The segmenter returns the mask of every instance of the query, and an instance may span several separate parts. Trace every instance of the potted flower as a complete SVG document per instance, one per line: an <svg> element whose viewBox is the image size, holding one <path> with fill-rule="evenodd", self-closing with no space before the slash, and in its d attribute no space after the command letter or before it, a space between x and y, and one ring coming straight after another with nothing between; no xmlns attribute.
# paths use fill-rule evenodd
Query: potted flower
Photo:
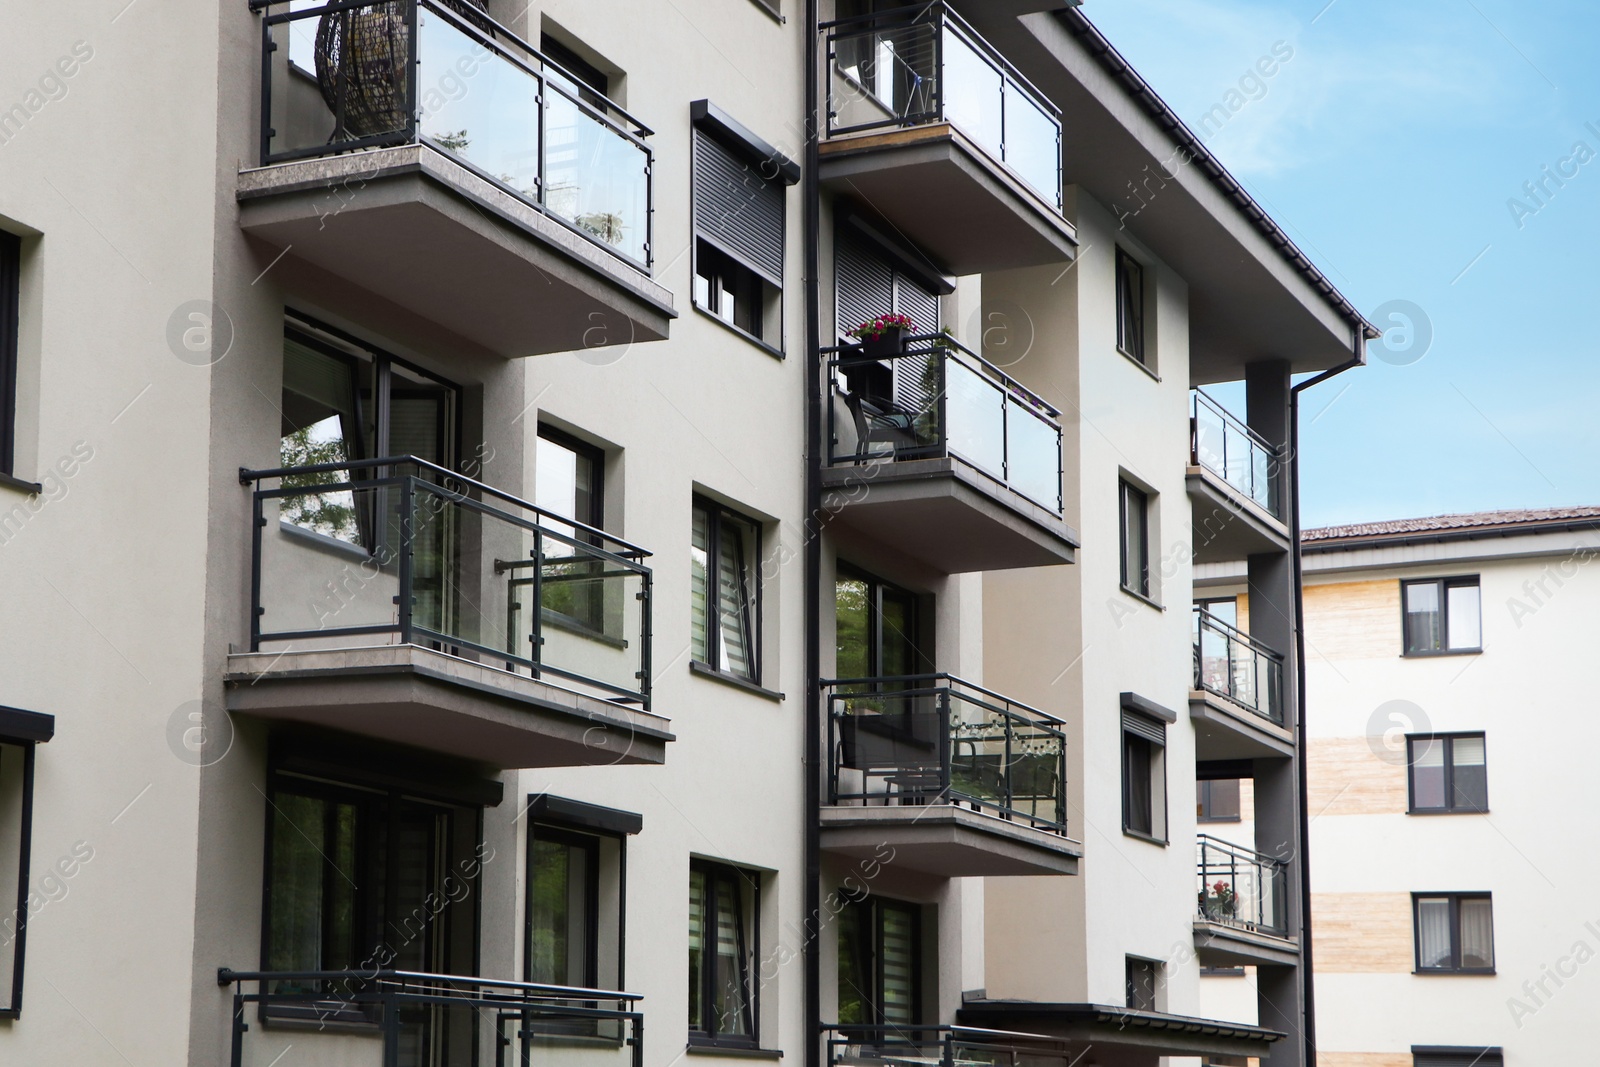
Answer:
<svg viewBox="0 0 1600 1067"><path fill-rule="evenodd" d="M1207 888L1203 895L1202 907L1206 916L1212 919L1232 919L1235 915L1237 907L1237 898L1234 889L1224 881L1220 880Z"/></svg>
<svg viewBox="0 0 1600 1067"><path fill-rule="evenodd" d="M906 337L913 332L913 324L907 316L895 314L880 315L850 331L849 335L861 341L861 354L865 357L879 359L904 354Z"/></svg>

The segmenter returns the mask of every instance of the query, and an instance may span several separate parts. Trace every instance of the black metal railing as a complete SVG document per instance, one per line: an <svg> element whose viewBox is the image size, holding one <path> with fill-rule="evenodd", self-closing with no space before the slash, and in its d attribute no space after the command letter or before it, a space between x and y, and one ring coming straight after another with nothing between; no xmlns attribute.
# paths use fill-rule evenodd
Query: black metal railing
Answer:
<svg viewBox="0 0 1600 1067"><path fill-rule="evenodd" d="M956 1026L878 1025L855 1025L842 1023L825 1027L829 1064L839 1067L1071 1067L1076 1059L1061 1040L1041 1035Z"/></svg>
<svg viewBox="0 0 1600 1067"><path fill-rule="evenodd" d="M1059 411L997 367L942 333L905 338L903 349L877 352L861 344L824 349L836 401L828 406L832 465L954 457L1057 515L1062 514L1062 433Z"/></svg>
<svg viewBox="0 0 1600 1067"><path fill-rule="evenodd" d="M356 971L245 972L219 968L218 985L234 986L231 1037L231 1067L243 1067L246 1062L247 1008L254 1006L261 1019L296 1023L301 1027L326 1032L320 1040L367 1034L381 1036L383 1067L450 1067L470 1064L521 1067L543 1059L553 1041L561 1042L562 1062L577 1067L643 1067L642 1013L635 1009L642 996L632 993L542 985L469 977L371 969ZM256 1053L248 1062L265 1062L272 1057Z"/></svg>
<svg viewBox="0 0 1600 1067"><path fill-rule="evenodd" d="M830 805L879 806L964 805L1052 832L1066 834L1065 737L1058 718L947 674L827 681L822 686L829 711Z"/></svg>
<svg viewBox="0 0 1600 1067"><path fill-rule="evenodd" d="M1019 176L1058 211L1062 208L1061 111L943 1L898 8L822 24L830 70L826 89L827 133L829 137L880 129L951 123Z"/></svg>
<svg viewBox="0 0 1600 1067"><path fill-rule="evenodd" d="M1198 388L1193 394L1191 424L1191 463L1212 471L1237 491L1275 517L1282 518L1278 486L1279 452L1255 431Z"/></svg>
<svg viewBox="0 0 1600 1067"><path fill-rule="evenodd" d="M652 131L495 21L472 0L330 0L324 3L251 0L251 9L263 12L260 157L263 165L366 149L418 143L428 145L618 256L648 271L652 262L652 151L645 140Z"/></svg>
<svg viewBox="0 0 1600 1067"><path fill-rule="evenodd" d="M302 649L359 647L381 637L395 643L424 645L649 710L651 686L651 574L646 550L414 456L240 472L243 484L253 485L251 651L273 644Z"/></svg>
<svg viewBox="0 0 1600 1067"><path fill-rule="evenodd" d="M1210 692L1234 702L1276 723L1284 722L1283 704L1284 656L1213 615L1197 604L1193 608L1194 628L1194 684L1196 689Z"/></svg>
<svg viewBox="0 0 1600 1067"><path fill-rule="evenodd" d="M1210 922L1281 936L1287 933L1285 865L1280 861L1237 845L1202 834L1197 836L1198 917Z"/></svg>

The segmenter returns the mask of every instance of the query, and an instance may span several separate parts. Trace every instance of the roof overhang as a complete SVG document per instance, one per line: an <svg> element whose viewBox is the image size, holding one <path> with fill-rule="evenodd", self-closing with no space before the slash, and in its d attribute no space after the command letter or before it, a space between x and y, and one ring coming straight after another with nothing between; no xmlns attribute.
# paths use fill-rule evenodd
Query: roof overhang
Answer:
<svg viewBox="0 0 1600 1067"><path fill-rule="evenodd" d="M1111 1005L1001 1000L969 1000L957 1011L961 1024L1004 1029L1025 1029L1078 1044L1093 1045L1102 1063L1110 1063L1109 1049L1165 1056L1267 1056L1272 1044L1287 1036L1280 1032L1248 1024L1183 1016Z"/></svg>

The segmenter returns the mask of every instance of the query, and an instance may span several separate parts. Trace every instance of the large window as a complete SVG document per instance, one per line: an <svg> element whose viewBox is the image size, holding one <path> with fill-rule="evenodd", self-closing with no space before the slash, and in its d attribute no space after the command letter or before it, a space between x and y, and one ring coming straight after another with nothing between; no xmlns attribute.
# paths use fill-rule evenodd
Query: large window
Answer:
<svg viewBox="0 0 1600 1067"><path fill-rule="evenodd" d="M604 451L563 432L541 424L536 445L535 504L547 512L582 524L593 531L604 528ZM591 556L563 564L547 564L541 577L541 598L544 621L597 633L604 631L605 587L603 564ZM551 523L550 528L583 544L603 547L600 535L569 524ZM580 549L558 539L546 539L542 549L547 560L580 556Z"/></svg>
<svg viewBox="0 0 1600 1067"><path fill-rule="evenodd" d="M0 707L0 902L0 978L0 1020L18 1018L22 1007L24 952L29 917L50 901L63 898L69 891L68 883L94 855L94 848L84 841L77 842L51 866L37 872L30 871L32 822L36 746L52 738L55 720L49 715Z"/></svg>
<svg viewBox="0 0 1600 1067"><path fill-rule="evenodd" d="M638 831L643 823L638 815L546 795L529 797L525 929L525 980L540 984L619 990L624 984L623 902L626 888L626 837Z"/></svg>
<svg viewBox="0 0 1600 1067"><path fill-rule="evenodd" d="M734 867L697 861L691 864L689 896L688 1022L691 1042L751 1046L757 1045L755 963L759 947L759 887L757 875Z"/></svg>
<svg viewBox="0 0 1600 1067"><path fill-rule="evenodd" d="M1151 597L1149 554L1149 495L1122 479L1119 483L1120 558L1120 579L1123 588L1145 598Z"/></svg>
<svg viewBox="0 0 1600 1067"><path fill-rule="evenodd" d="M1147 365L1144 267L1123 249L1117 248L1116 254L1117 345L1121 352L1143 365Z"/></svg>
<svg viewBox="0 0 1600 1067"><path fill-rule="evenodd" d="M1491 895L1450 893L1446 894L1413 894L1415 932L1416 966L1418 973L1493 973L1494 967L1493 928Z"/></svg>
<svg viewBox="0 0 1600 1067"><path fill-rule="evenodd" d="M840 1024L907 1026L920 1023L921 971L921 910L917 905L872 897L849 903L839 914L838 967L838 1020Z"/></svg>
<svg viewBox="0 0 1600 1067"><path fill-rule="evenodd" d="M1167 841L1167 814L1165 760L1165 723L1130 708L1124 708L1122 737L1123 825L1125 833L1163 844Z"/></svg>
<svg viewBox="0 0 1600 1067"><path fill-rule="evenodd" d="M706 499L695 498L692 524L691 659L713 670L760 684L760 585L761 529L757 523Z"/></svg>
<svg viewBox="0 0 1600 1067"><path fill-rule="evenodd" d="M1197 782L1197 818L1200 823L1241 822L1241 783L1239 779L1223 779L1219 780L1205 780Z"/></svg>
<svg viewBox="0 0 1600 1067"><path fill-rule="evenodd" d="M1488 811L1485 734L1473 734L1417 736L1408 738L1409 793L1410 811L1414 813L1480 813Z"/></svg>
<svg viewBox="0 0 1600 1067"><path fill-rule="evenodd" d="M836 583L836 677L843 679L893 678L934 672L934 657L924 649L920 636L920 613L917 595L841 563Z"/></svg>
<svg viewBox="0 0 1600 1067"><path fill-rule="evenodd" d="M1478 576L1469 577L1402 581L1405 655L1422 655L1482 651L1480 588Z"/></svg>
<svg viewBox="0 0 1600 1067"><path fill-rule="evenodd" d="M13 234L0 231L0 474L15 474L15 437L17 364L20 328L21 239Z"/></svg>
<svg viewBox="0 0 1600 1067"><path fill-rule="evenodd" d="M798 179L798 168L774 148L754 136L708 101L697 101L690 107L694 126L692 138L692 220L694 231L694 306L775 352L783 348L782 297L786 240L786 187Z"/></svg>

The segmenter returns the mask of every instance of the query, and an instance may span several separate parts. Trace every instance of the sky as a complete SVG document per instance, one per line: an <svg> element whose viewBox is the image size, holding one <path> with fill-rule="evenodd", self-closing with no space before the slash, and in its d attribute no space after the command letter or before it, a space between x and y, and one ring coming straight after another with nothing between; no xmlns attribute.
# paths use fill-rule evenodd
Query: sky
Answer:
<svg viewBox="0 0 1600 1067"><path fill-rule="evenodd" d="M1302 522L1310 526L1505 508L1600 504L1600 62L1600 2L1582 0L1086 0L1083 11L1192 129L1216 103L1243 104L1203 140L1345 295L1387 334L1369 347L1369 364L1301 394ZM1260 83L1241 80L1276 46L1293 54Z"/></svg>

